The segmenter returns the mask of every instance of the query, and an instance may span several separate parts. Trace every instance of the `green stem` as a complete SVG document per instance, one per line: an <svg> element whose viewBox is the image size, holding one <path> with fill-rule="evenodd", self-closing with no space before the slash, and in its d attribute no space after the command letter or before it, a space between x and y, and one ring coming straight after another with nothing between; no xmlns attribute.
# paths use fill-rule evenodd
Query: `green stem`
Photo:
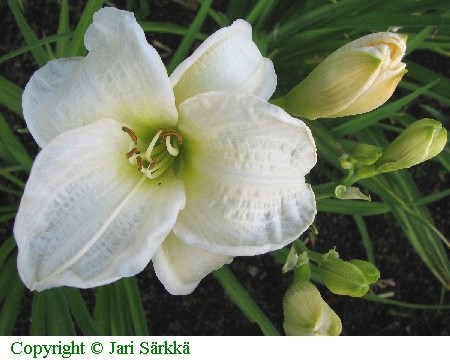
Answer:
<svg viewBox="0 0 450 363"><path fill-rule="evenodd" d="M227 293L231 299L240 309L249 320L258 324L264 335L271 336L279 336L280 334L276 328L240 283L228 267L225 266L213 273L215 277Z"/></svg>
<svg viewBox="0 0 450 363"><path fill-rule="evenodd" d="M295 246L298 254L300 254L304 252L305 251L307 252L309 259L317 263L318 265L322 260L322 254L311 250L307 248L305 244L299 240L298 239L295 243Z"/></svg>
<svg viewBox="0 0 450 363"><path fill-rule="evenodd" d="M378 174L375 170L374 165L363 165L357 170L358 171L354 174L347 180L346 181L344 185L348 187L352 185L358 181L362 179L365 179L370 178L377 175Z"/></svg>
<svg viewBox="0 0 450 363"><path fill-rule="evenodd" d="M170 74L186 56L193 44L208 13L211 8L213 0L206 0L202 3L198 12L186 33L177 49L174 54L169 64L168 69L168 73Z"/></svg>

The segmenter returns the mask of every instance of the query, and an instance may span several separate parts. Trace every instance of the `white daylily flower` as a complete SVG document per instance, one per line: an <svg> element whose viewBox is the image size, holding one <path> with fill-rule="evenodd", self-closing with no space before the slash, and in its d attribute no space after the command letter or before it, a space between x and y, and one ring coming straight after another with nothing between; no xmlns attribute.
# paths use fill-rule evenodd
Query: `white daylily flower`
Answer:
<svg viewBox="0 0 450 363"><path fill-rule="evenodd" d="M241 19L210 36L169 78L158 54L147 42L143 31L130 13L112 8L105 8L97 12L85 36L85 45L89 52L87 57L55 60L36 72L26 87L23 98L24 115L32 135L43 149L36 159L17 215L14 231L19 249L18 266L21 277L29 288L40 290L62 285L86 288L108 283L141 272L152 258L157 277L172 294L186 294L192 292L202 278L238 255L254 255L280 248L298 237L312 222L316 213L314 196L304 177L316 162L315 146L309 130L302 122L291 117L281 109L266 102L276 87L276 76L271 62L262 56L251 39L251 27Z"/></svg>

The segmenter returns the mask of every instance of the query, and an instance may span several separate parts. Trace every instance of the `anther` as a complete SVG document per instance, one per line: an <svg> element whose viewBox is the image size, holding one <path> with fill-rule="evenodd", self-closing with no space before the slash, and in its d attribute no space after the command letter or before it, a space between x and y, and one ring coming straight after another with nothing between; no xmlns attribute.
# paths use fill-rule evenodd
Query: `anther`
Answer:
<svg viewBox="0 0 450 363"><path fill-rule="evenodd" d="M126 132L130 137L135 144L137 144L138 139L136 135L130 128L123 126L122 129L122 131Z"/></svg>
<svg viewBox="0 0 450 363"><path fill-rule="evenodd" d="M141 156L137 156L136 159L137 164L139 172L140 171L141 171L143 167L143 161Z"/></svg>
<svg viewBox="0 0 450 363"><path fill-rule="evenodd" d="M151 161L149 165L149 169L151 169L155 167L155 166L158 162L158 161L154 156L153 158L152 156Z"/></svg>
<svg viewBox="0 0 450 363"><path fill-rule="evenodd" d="M139 154L139 152L137 148L133 148L127 153L126 154L126 158L130 158L131 157L135 154Z"/></svg>
<svg viewBox="0 0 450 363"><path fill-rule="evenodd" d="M165 138L166 139L167 136L173 136L177 138L179 145L183 144L182 143L182 138L181 134L177 132L172 130L162 129L161 128L162 134L161 132L160 138L163 142Z"/></svg>

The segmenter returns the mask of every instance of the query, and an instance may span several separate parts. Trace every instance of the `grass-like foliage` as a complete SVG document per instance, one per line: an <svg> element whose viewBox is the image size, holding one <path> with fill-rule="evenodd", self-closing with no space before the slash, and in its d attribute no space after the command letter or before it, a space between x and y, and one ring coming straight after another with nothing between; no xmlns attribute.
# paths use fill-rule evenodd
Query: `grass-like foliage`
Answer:
<svg viewBox="0 0 450 363"><path fill-rule="evenodd" d="M95 11L106 5L113 5L134 12L145 32L169 34L178 38L178 45L166 61L169 74L212 30L231 24L238 17L252 23L254 39L262 53L273 60L278 78L277 95L281 96L307 76L314 67L329 54L349 41L370 33L391 29L408 35L406 63L408 71L391 100L372 112L353 117L308 122L316 141L319 161L313 174L322 182L334 182L344 175L337 158L348 151L358 142L384 147L408 125L422 116L439 120L448 129L449 121L445 111L450 105L450 80L437 69L430 69L413 61L415 52L426 51L444 58L450 56L450 12L447 0L406 1L364 0L315 0L293 1L267 0L237 0L221 1L219 9L213 0L199 0L197 9L184 9L189 2L174 0L169 5L193 14L190 25L151 21L152 6L146 1L130 0L125 2L86 0L83 13L75 13L69 0L60 0L58 10L52 1L53 11L59 11L59 23L54 25L55 33L44 33L32 26L31 18L24 16L31 1L10 0L1 9L12 14L23 42L15 49L0 53L1 64L32 56L36 70L55 58L85 55L83 37ZM26 146L23 140L32 140L17 120L23 118L21 102L23 88L10 80L7 73L0 76L0 194L0 304L0 335L17 334L17 320L23 304L29 304L30 334L37 335L97 335L147 335L151 329L152 313L146 316L136 278L126 278L110 285L98 288L87 298L76 288L57 288L38 293L28 293L18 276L16 264L17 253L12 227L22 192L33 161L31 141ZM429 210L431 204L449 197L450 190L448 186L424 196L409 171L405 170L381 175L360 181L358 186L372 196L372 202L326 198L318 199L318 212L352 215L360 234L360 240L367 254L366 259L376 264L377 260L371 238L371 226L365 221L368 216L389 214L430 271L441 284L443 293L450 288L449 242L444 231L436 228ZM233 301L250 321L257 323L265 335L276 335L280 333L229 268L225 267L213 274ZM395 304L404 308L448 309L443 300L438 305L418 305L369 293L365 298L376 303ZM427 163L434 163L433 173L448 173L450 169L450 149L447 144L442 154ZM280 250L271 256L284 264L288 250ZM318 275L312 270L312 279L320 283ZM430 173L429 178L438 178ZM315 189L320 197L320 189Z"/></svg>

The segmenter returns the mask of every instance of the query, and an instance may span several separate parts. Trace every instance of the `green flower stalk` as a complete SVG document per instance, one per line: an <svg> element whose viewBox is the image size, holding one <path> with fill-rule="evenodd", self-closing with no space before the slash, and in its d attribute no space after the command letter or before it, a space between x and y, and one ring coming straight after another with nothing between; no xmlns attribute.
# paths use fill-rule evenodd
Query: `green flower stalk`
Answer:
<svg viewBox="0 0 450 363"><path fill-rule="evenodd" d="M388 32L381 32L368 35L351 42L335 51L316 67L311 74L282 98L272 101L292 114L313 120L319 118L331 118L359 114L371 111L386 102L391 96L402 77L406 73L405 64L400 62L406 51L406 36Z"/></svg>
<svg viewBox="0 0 450 363"><path fill-rule="evenodd" d="M382 155L375 164L375 173L387 172L410 167L432 158L439 154L445 146L447 141L447 131L440 122L430 119L421 119L408 126L395 140L384 149Z"/></svg>
<svg viewBox="0 0 450 363"><path fill-rule="evenodd" d="M297 280L293 284L286 293L283 300L284 316L284 321L283 325L286 335L339 335L342 330L342 324L339 317L322 298L316 287L310 282L303 280Z"/></svg>

